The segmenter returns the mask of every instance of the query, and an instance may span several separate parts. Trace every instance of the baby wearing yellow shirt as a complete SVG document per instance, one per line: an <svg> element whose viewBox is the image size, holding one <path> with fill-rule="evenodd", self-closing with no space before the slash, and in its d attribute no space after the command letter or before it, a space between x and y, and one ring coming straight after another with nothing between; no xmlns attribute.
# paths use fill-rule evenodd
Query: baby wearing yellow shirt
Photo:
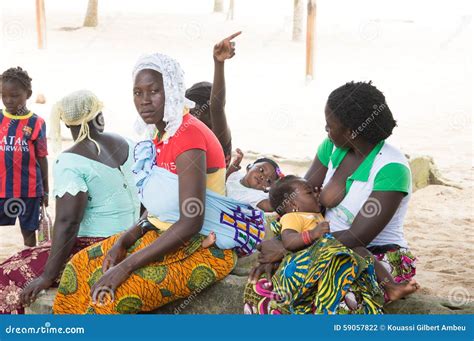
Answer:
<svg viewBox="0 0 474 341"><path fill-rule="evenodd" d="M326 233L330 233L329 226L329 222L325 221L321 211L321 206L319 200L319 192L315 191L305 179L292 175L281 178L271 188L269 194L270 203L275 210L281 217L280 221L281 227L281 239L286 250L294 252L307 248ZM399 299L412 293L419 288L418 284L413 278L409 281L399 283L395 282L391 274L379 261L374 258L375 270L378 282L385 290L388 300L393 301ZM353 247L352 250L363 257L374 257L365 247ZM354 309L352 300L346 295L345 300L350 309Z"/></svg>
<svg viewBox="0 0 474 341"><path fill-rule="evenodd" d="M321 237L324 233L329 232L329 223L325 221L323 215L320 213L306 212L291 212L286 214L280 219L282 240L285 248L290 251L298 251L300 249L299 237L303 243L303 248L307 246L305 243L305 238L308 243L312 244L313 241ZM297 234L301 234L298 238Z"/></svg>
<svg viewBox="0 0 474 341"><path fill-rule="evenodd" d="M280 221L281 227L281 236L284 247L289 251L295 252L304 249L329 231L329 223L326 221L321 213L321 207L319 201L319 193L315 192L306 180L292 175L285 177L276 183L270 190L270 202L274 209L281 217Z"/></svg>

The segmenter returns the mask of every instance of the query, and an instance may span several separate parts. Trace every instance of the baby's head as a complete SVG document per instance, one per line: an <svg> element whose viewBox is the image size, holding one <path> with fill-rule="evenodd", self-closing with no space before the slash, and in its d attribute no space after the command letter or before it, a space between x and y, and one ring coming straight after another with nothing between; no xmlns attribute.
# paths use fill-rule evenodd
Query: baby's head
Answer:
<svg viewBox="0 0 474 341"><path fill-rule="evenodd" d="M300 177L292 175L289 175L277 180L270 190L269 195L270 204L280 216L282 216L287 213L294 212L303 212L318 213L322 210L319 201L319 196L308 182L304 179Z"/></svg>
<svg viewBox="0 0 474 341"><path fill-rule="evenodd" d="M281 170L276 162L270 159L266 158L258 158L254 163L247 166L247 171L246 175L242 178L242 184L247 187L259 190L265 191L274 184L275 181L282 176Z"/></svg>

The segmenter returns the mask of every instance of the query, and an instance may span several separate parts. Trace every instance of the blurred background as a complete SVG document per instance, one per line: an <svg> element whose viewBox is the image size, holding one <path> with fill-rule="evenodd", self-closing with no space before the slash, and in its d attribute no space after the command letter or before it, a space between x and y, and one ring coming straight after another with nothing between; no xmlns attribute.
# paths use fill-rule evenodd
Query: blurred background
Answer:
<svg viewBox="0 0 474 341"><path fill-rule="evenodd" d="M184 0L150 1L98 0L96 27L84 27L89 0L45 0L45 43L43 49L38 49L35 2L31 0L2 1L1 29L2 37L1 70L18 65L25 68L33 79L33 95L29 106L40 115L48 118L51 105L68 92L83 88L95 91L105 104L106 128L137 139L131 127L137 115L133 105L131 71L138 56L144 53L158 51L176 58L185 70L187 85L213 78L212 48L215 43L240 29L244 32L236 40L236 57L226 62L227 98L227 115L233 135L233 145L247 151L310 160L324 137L324 106L330 91L348 81L355 80L372 81L385 95L398 124L390 141L408 154L430 154L445 172L453 172L454 177L462 176L459 167L472 170L472 18L469 0L444 2L424 1L328 0L316 1L314 72L312 81L308 81L305 73L307 1ZM38 93L46 97L46 104L33 104ZM301 34L293 31L299 27Z"/></svg>
<svg viewBox="0 0 474 341"><path fill-rule="evenodd" d="M132 99L132 69L138 57L143 53L159 51L177 59L185 70L188 87L196 82L213 79L213 45L236 31L244 31L236 40L236 57L226 62L227 100L226 110L233 137L233 148L241 147L250 159L259 154L278 155L285 174L304 174L325 134L324 104L331 91L348 81L372 81L385 95L398 124L388 141L412 156L431 155L444 176L455 183L457 187L430 185L413 193L405 223L407 239L417 259L417 279L422 287L420 292L468 302L474 299L473 263L474 211L472 112L472 16L470 0L435 1L311 0L315 7L313 78L307 78L306 58L307 0L226 0L133 0L1 0L0 30L1 38L0 71L16 65L25 68L33 79L33 96L27 105L39 115L48 119L52 104L70 92L84 88L94 91L105 104L106 129L136 139L133 126L137 116ZM0 261L22 248L19 227L3 227L0 232ZM38 48L35 3L44 1L44 40L42 49ZM35 103L38 95L44 95L46 103ZM98 6L87 15L89 4Z"/></svg>

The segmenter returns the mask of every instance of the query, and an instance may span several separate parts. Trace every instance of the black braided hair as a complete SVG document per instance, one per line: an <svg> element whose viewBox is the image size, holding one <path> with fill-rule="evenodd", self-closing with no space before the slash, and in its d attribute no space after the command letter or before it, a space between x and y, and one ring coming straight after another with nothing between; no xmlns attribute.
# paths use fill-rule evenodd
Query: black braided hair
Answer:
<svg viewBox="0 0 474 341"><path fill-rule="evenodd" d="M352 137L360 136L370 143L375 144L389 137L392 133L393 128L397 125L386 102L385 95L370 82L352 82L347 83L331 92L328 99L327 104L329 108L344 126L352 130Z"/></svg>
<svg viewBox="0 0 474 341"><path fill-rule="evenodd" d="M269 197L270 203L272 207L280 216L284 215L287 207L289 203L292 199L292 193L296 193L294 185L298 182L302 182L302 178L294 175L288 175L281 178L274 183L270 189L269 193Z"/></svg>
<svg viewBox="0 0 474 341"><path fill-rule="evenodd" d="M1 81L4 83L11 81L15 81L19 83L26 91L31 91L32 89L32 78L30 78L26 70L25 70L20 67L15 67L17 68L10 68L3 72L1 76Z"/></svg>

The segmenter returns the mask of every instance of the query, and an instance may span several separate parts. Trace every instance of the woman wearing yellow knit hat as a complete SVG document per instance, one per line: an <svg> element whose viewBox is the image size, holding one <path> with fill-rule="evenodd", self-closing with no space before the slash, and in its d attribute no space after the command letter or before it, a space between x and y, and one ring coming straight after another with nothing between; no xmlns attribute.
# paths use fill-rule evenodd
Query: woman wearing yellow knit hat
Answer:
<svg viewBox="0 0 474 341"><path fill-rule="evenodd" d="M62 269L71 256L82 249L130 227L139 218L139 203L132 177L131 167L133 162L133 144L118 135L104 132L102 104L91 91L81 90L66 96L54 106L51 119L55 148L59 147L61 142L60 125L61 120L70 130L74 141L73 146L61 153L55 162L53 174L54 186L53 194L56 199L56 211L52 244L46 244L35 248L25 249L0 265L0 283L8 283L8 300L1 300L0 313L24 313L24 306L32 302L40 291L57 285Z"/></svg>

